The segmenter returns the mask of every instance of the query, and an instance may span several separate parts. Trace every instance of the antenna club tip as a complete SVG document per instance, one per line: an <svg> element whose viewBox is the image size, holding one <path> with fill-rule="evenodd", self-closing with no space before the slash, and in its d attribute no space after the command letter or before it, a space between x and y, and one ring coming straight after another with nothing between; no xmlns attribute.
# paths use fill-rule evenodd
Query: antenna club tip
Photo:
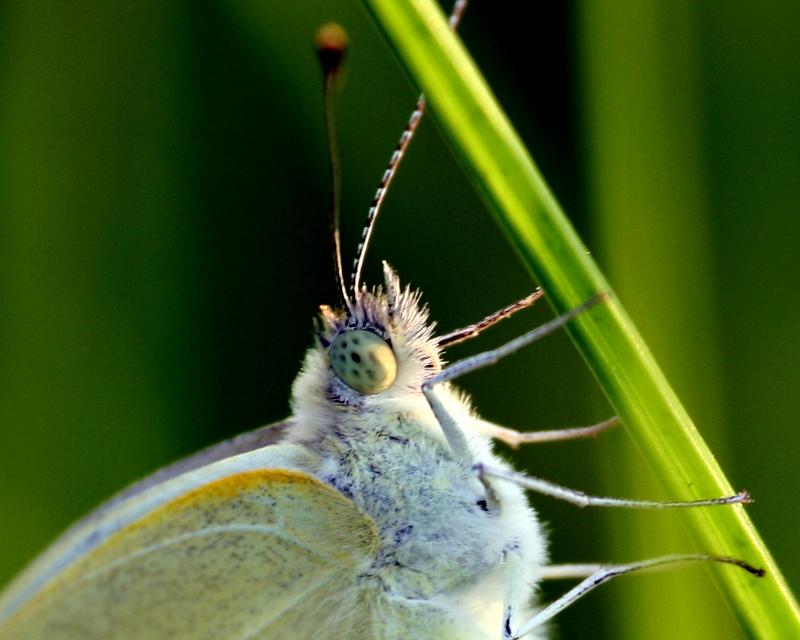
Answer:
<svg viewBox="0 0 800 640"><path fill-rule="evenodd" d="M335 73L340 66L344 58L349 43L347 33L341 25L333 22L322 24L317 30L314 37L314 45L322 66L325 73Z"/></svg>

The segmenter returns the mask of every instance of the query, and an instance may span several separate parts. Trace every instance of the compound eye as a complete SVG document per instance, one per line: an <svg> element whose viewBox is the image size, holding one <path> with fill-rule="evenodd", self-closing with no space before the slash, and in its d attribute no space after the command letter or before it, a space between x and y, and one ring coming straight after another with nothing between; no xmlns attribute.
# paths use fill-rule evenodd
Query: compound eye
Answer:
<svg viewBox="0 0 800 640"><path fill-rule="evenodd" d="M338 377L346 384L357 391L366 394L376 394L388 388L397 376L397 361L392 348L379 336L367 330L351 330L336 337L330 346L329 355L332 367Z"/></svg>

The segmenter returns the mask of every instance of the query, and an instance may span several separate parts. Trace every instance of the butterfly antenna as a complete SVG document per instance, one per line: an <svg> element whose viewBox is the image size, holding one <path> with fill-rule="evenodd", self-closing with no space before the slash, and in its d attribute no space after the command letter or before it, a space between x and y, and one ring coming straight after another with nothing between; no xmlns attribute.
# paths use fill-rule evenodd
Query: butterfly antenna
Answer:
<svg viewBox="0 0 800 640"><path fill-rule="evenodd" d="M367 250L377 217L382 205L389 187L424 114L427 104L425 96L421 94L391 157L372 200L356 253L351 274L350 295L354 300L359 294L361 276ZM450 30L456 31L469 0L455 0L449 19Z"/></svg>
<svg viewBox="0 0 800 640"><path fill-rule="evenodd" d="M347 33L339 24L328 23L321 26L316 32L314 42L323 73L324 116L330 168L331 186L331 224L332 244L336 284L342 304L351 309L352 303L347 294L342 263L341 237L339 224L341 204L341 159L336 120L337 91L341 88L341 70L348 43Z"/></svg>

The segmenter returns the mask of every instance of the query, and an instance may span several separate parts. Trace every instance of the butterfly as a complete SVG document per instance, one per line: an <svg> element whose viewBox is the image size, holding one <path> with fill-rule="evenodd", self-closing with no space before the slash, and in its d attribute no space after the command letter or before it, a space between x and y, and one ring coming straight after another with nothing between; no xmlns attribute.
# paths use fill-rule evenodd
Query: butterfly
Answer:
<svg viewBox="0 0 800 640"><path fill-rule="evenodd" d="M738 560L697 555L664 557L626 565L577 571L585 580L550 605L536 609L532 603L537 583L560 572L548 566L544 531L525 494L528 489L584 504L626 507L666 505L588 496L517 472L493 452L492 440L520 443L595 434L614 422L552 434L520 434L481 419L451 381L550 333L604 301L602 295L499 348L447 366L443 351L536 302L543 295L540 290L463 329L437 336L418 292L404 285L391 267L384 263L384 284L367 290L359 281L368 241L384 195L424 110L424 99L415 110L376 195L354 265L350 287L345 287L337 231L334 238L340 305L320 308L314 339L292 388L292 417L243 435L177 462L130 487L71 528L0 595L0 640L103 638L265 638L465 639L542 637L544 623L576 599L616 575L667 563L714 559L759 572ZM700 506L746 502L746 494L667 506ZM338 46L327 41L322 54L335 66ZM450 22L454 27L464 7L459 1Z"/></svg>

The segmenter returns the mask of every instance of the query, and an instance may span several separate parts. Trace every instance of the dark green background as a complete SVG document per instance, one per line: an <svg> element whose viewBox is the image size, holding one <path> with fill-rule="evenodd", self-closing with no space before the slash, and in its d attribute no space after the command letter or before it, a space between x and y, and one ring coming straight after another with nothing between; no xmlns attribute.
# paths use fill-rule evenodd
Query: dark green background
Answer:
<svg viewBox="0 0 800 640"><path fill-rule="evenodd" d="M127 483L184 453L288 414L289 387L310 340L311 320L319 303L334 301L327 224L327 179L319 79L309 40L319 23L335 18L350 30L352 46L341 120L345 173L343 234L348 264L378 178L413 103L414 91L359 3L342 1L58 2L7 0L0 7L0 583L7 580L75 518ZM789 2L592 1L537 6L535 19L517 16L513 5L476 0L464 22L463 37L566 210L613 283L736 487L747 487L758 500L749 510L794 589L800 584L797 452L800 445L800 300L797 295L800 231L800 4ZM425 122L378 225L366 277L376 283L382 258L422 291L443 330L468 323L527 293L533 286L430 122ZM558 618L561 637L736 638L735 624L703 568L631 578L609 585ZM565 335L556 336L462 382L485 417L513 427L538 428L587 424L611 412ZM626 560L692 548L668 514L597 513L533 498L551 531L554 561ZM620 431L596 441L545 446L513 456L538 474L588 491L665 498ZM452 352L455 358L498 343L547 318L545 305ZM545 598L555 597L567 584L546 585Z"/></svg>

